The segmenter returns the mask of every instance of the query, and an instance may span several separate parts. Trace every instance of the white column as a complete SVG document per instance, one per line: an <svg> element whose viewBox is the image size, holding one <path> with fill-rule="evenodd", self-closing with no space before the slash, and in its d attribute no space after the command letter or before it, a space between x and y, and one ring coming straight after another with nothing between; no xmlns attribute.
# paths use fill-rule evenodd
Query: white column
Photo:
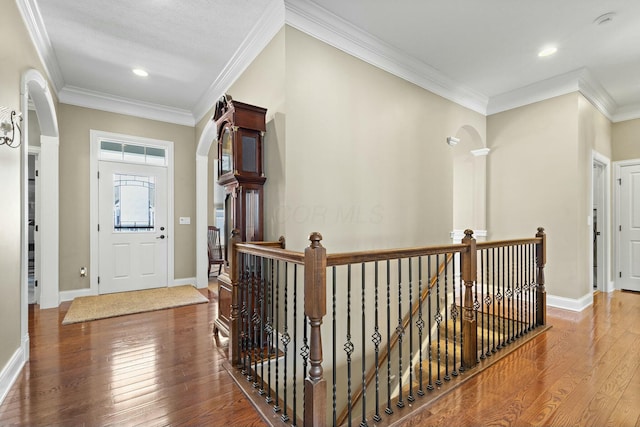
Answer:
<svg viewBox="0 0 640 427"><path fill-rule="evenodd" d="M208 279L207 274L208 268L207 239L208 211L207 207L208 199L208 155L196 154L196 264L196 280L198 288L206 288L208 285Z"/></svg>
<svg viewBox="0 0 640 427"><path fill-rule="evenodd" d="M41 136L40 186L41 198L41 220L39 226L41 247L40 296L40 308L44 309L58 307L59 303L59 194L59 137Z"/></svg>

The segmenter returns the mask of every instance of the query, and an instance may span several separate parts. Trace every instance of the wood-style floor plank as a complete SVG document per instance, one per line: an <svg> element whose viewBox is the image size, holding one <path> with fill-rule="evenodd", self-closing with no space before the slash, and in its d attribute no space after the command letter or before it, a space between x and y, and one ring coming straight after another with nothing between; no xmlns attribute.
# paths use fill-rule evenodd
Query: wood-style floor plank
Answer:
<svg viewBox="0 0 640 427"><path fill-rule="evenodd" d="M593 305L578 313L548 307L547 319L552 328L527 343L457 389L397 424L399 426L477 426L484 425L507 426L640 426L640 330L640 293L614 291L609 294L595 293Z"/></svg>
<svg viewBox="0 0 640 427"><path fill-rule="evenodd" d="M0 408L0 425L49 426L205 425L212 426L266 426L264 422L221 364L226 360L225 350L216 345L212 332L213 322L217 315L217 302L215 296L209 303L63 326L61 322L70 304L65 302L59 309L41 310L36 307L30 307L31 358Z"/></svg>
<svg viewBox="0 0 640 427"><path fill-rule="evenodd" d="M225 351L215 344L211 329L218 310L215 299L209 303L66 326L60 324L70 304L51 310L31 309L30 317L31 359L0 408L0 425L49 426L139 426L267 426L224 368ZM596 293L593 305L580 313L548 308L548 321L552 328L530 341L434 403L399 421L398 426L474 426L487 425L510 426L640 426L640 294L617 291L611 294Z"/></svg>

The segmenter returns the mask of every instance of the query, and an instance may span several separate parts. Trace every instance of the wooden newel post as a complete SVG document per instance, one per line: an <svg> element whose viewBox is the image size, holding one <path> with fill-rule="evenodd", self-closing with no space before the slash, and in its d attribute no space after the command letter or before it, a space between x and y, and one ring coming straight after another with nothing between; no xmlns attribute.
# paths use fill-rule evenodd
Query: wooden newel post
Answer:
<svg viewBox="0 0 640 427"><path fill-rule="evenodd" d="M545 284L544 269L546 262L546 235L543 227L539 227L536 236L537 238L541 238L541 242L536 244L536 256L537 274L536 281L537 285L536 290L536 299L537 303L536 312L536 325L546 325L546 293Z"/></svg>
<svg viewBox="0 0 640 427"><path fill-rule="evenodd" d="M239 307L240 303L239 298L239 272L240 267L239 262L239 258L236 245L241 243L241 239L239 230L234 228L231 233L231 237L229 241L230 252L229 255L229 277L231 284L231 302L230 317L229 336L228 355L232 366L237 366L240 362L240 334L241 332Z"/></svg>
<svg viewBox="0 0 640 427"><path fill-rule="evenodd" d="M462 243L468 245L468 249L461 253L461 258L462 278L465 288L463 312L462 310L463 334L463 340L462 365L467 369L474 367L477 362L477 324L473 302L473 289L477 276L477 264L476 241L473 236L473 231L468 229L464 232L466 236L462 239Z"/></svg>
<svg viewBox="0 0 640 427"><path fill-rule="evenodd" d="M314 232L309 237L311 244L305 250L305 256L304 311L309 321L310 326L309 343L309 369L305 379L304 414L304 427L325 427L326 423L327 393L326 381L323 376L323 369L322 364L323 360L321 330L323 318L326 314L326 268L327 262L325 249L321 244L322 237L320 233Z"/></svg>

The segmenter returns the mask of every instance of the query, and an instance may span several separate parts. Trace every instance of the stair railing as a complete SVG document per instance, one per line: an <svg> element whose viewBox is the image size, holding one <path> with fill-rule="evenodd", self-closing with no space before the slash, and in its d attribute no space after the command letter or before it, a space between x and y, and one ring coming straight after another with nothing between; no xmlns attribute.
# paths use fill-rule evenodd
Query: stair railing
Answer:
<svg viewBox="0 0 640 427"><path fill-rule="evenodd" d="M232 374L266 419L274 425L298 425L311 426L340 425L338 406L346 402L348 425L355 421L365 427L370 420L380 424L397 418L404 408L402 375L412 361L414 350L423 345L422 331L434 318L439 331L442 323L450 320L461 329L453 335L453 346L461 346L459 363L453 355L453 372L472 369L486 351L477 336L478 318L482 323L486 315L483 304L509 298L509 313L517 313L519 321L533 316L533 327L545 324L544 268L546 261L544 230L539 228L536 238L517 241L528 245L521 253L535 256L535 280L527 280L527 291L536 295L524 297L522 282L501 281L498 294L491 294L486 278L496 274L496 267L487 271L489 251L504 247L520 247L513 241L476 244L472 231L468 229L461 244L430 247L371 251L327 255L320 233L311 233L309 246L303 253L285 250L275 244L255 245L239 243L237 232L231 239L230 274L232 293L229 352ZM453 271L443 276L443 295L429 295L434 271L441 269L440 259L460 254L459 283ZM420 310L414 311L415 305L426 302L439 304L442 299L444 304L428 316ZM502 315L497 322L515 330L522 330L520 323ZM504 267L512 277L531 274L529 257L522 271ZM386 379L387 393L381 391L384 380L379 379L383 365L381 357L387 360ZM371 366L375 380L374 397L367 398L367 388L372 381ZM395 341L398 354L391 368L390 347ZM513 251L507 262L514 264L521 259ZM401 353L407 347L405 334L410 334L409 355ZM416 398L412 387L406 399L413 402ZM391 399L392 382L399 395ZM419 386L417 396L429 393ZM505 262L501 257L493 257L491 262ZM449 343L442 349L449 358ZM422 339L413 340L414 329ZM434 354L429 346L429 362ZM478 281L478 263L482 277ZM385 287L387 299L381 298ZM354 392L354 382L361 388ZM451 292L453 301L446 301ZM481 333L480 340L489 339Z"/></svg>

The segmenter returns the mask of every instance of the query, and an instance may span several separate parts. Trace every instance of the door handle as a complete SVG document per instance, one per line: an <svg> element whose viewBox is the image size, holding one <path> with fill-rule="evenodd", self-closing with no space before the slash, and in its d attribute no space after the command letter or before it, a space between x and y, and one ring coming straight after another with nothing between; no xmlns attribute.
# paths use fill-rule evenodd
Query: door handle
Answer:
<svg viewBox="0 0 640 427"><path fill-rule="evenodd" d="M157 239L165 239L165 235L161 235L158 237L155 238Z"/></svg>

